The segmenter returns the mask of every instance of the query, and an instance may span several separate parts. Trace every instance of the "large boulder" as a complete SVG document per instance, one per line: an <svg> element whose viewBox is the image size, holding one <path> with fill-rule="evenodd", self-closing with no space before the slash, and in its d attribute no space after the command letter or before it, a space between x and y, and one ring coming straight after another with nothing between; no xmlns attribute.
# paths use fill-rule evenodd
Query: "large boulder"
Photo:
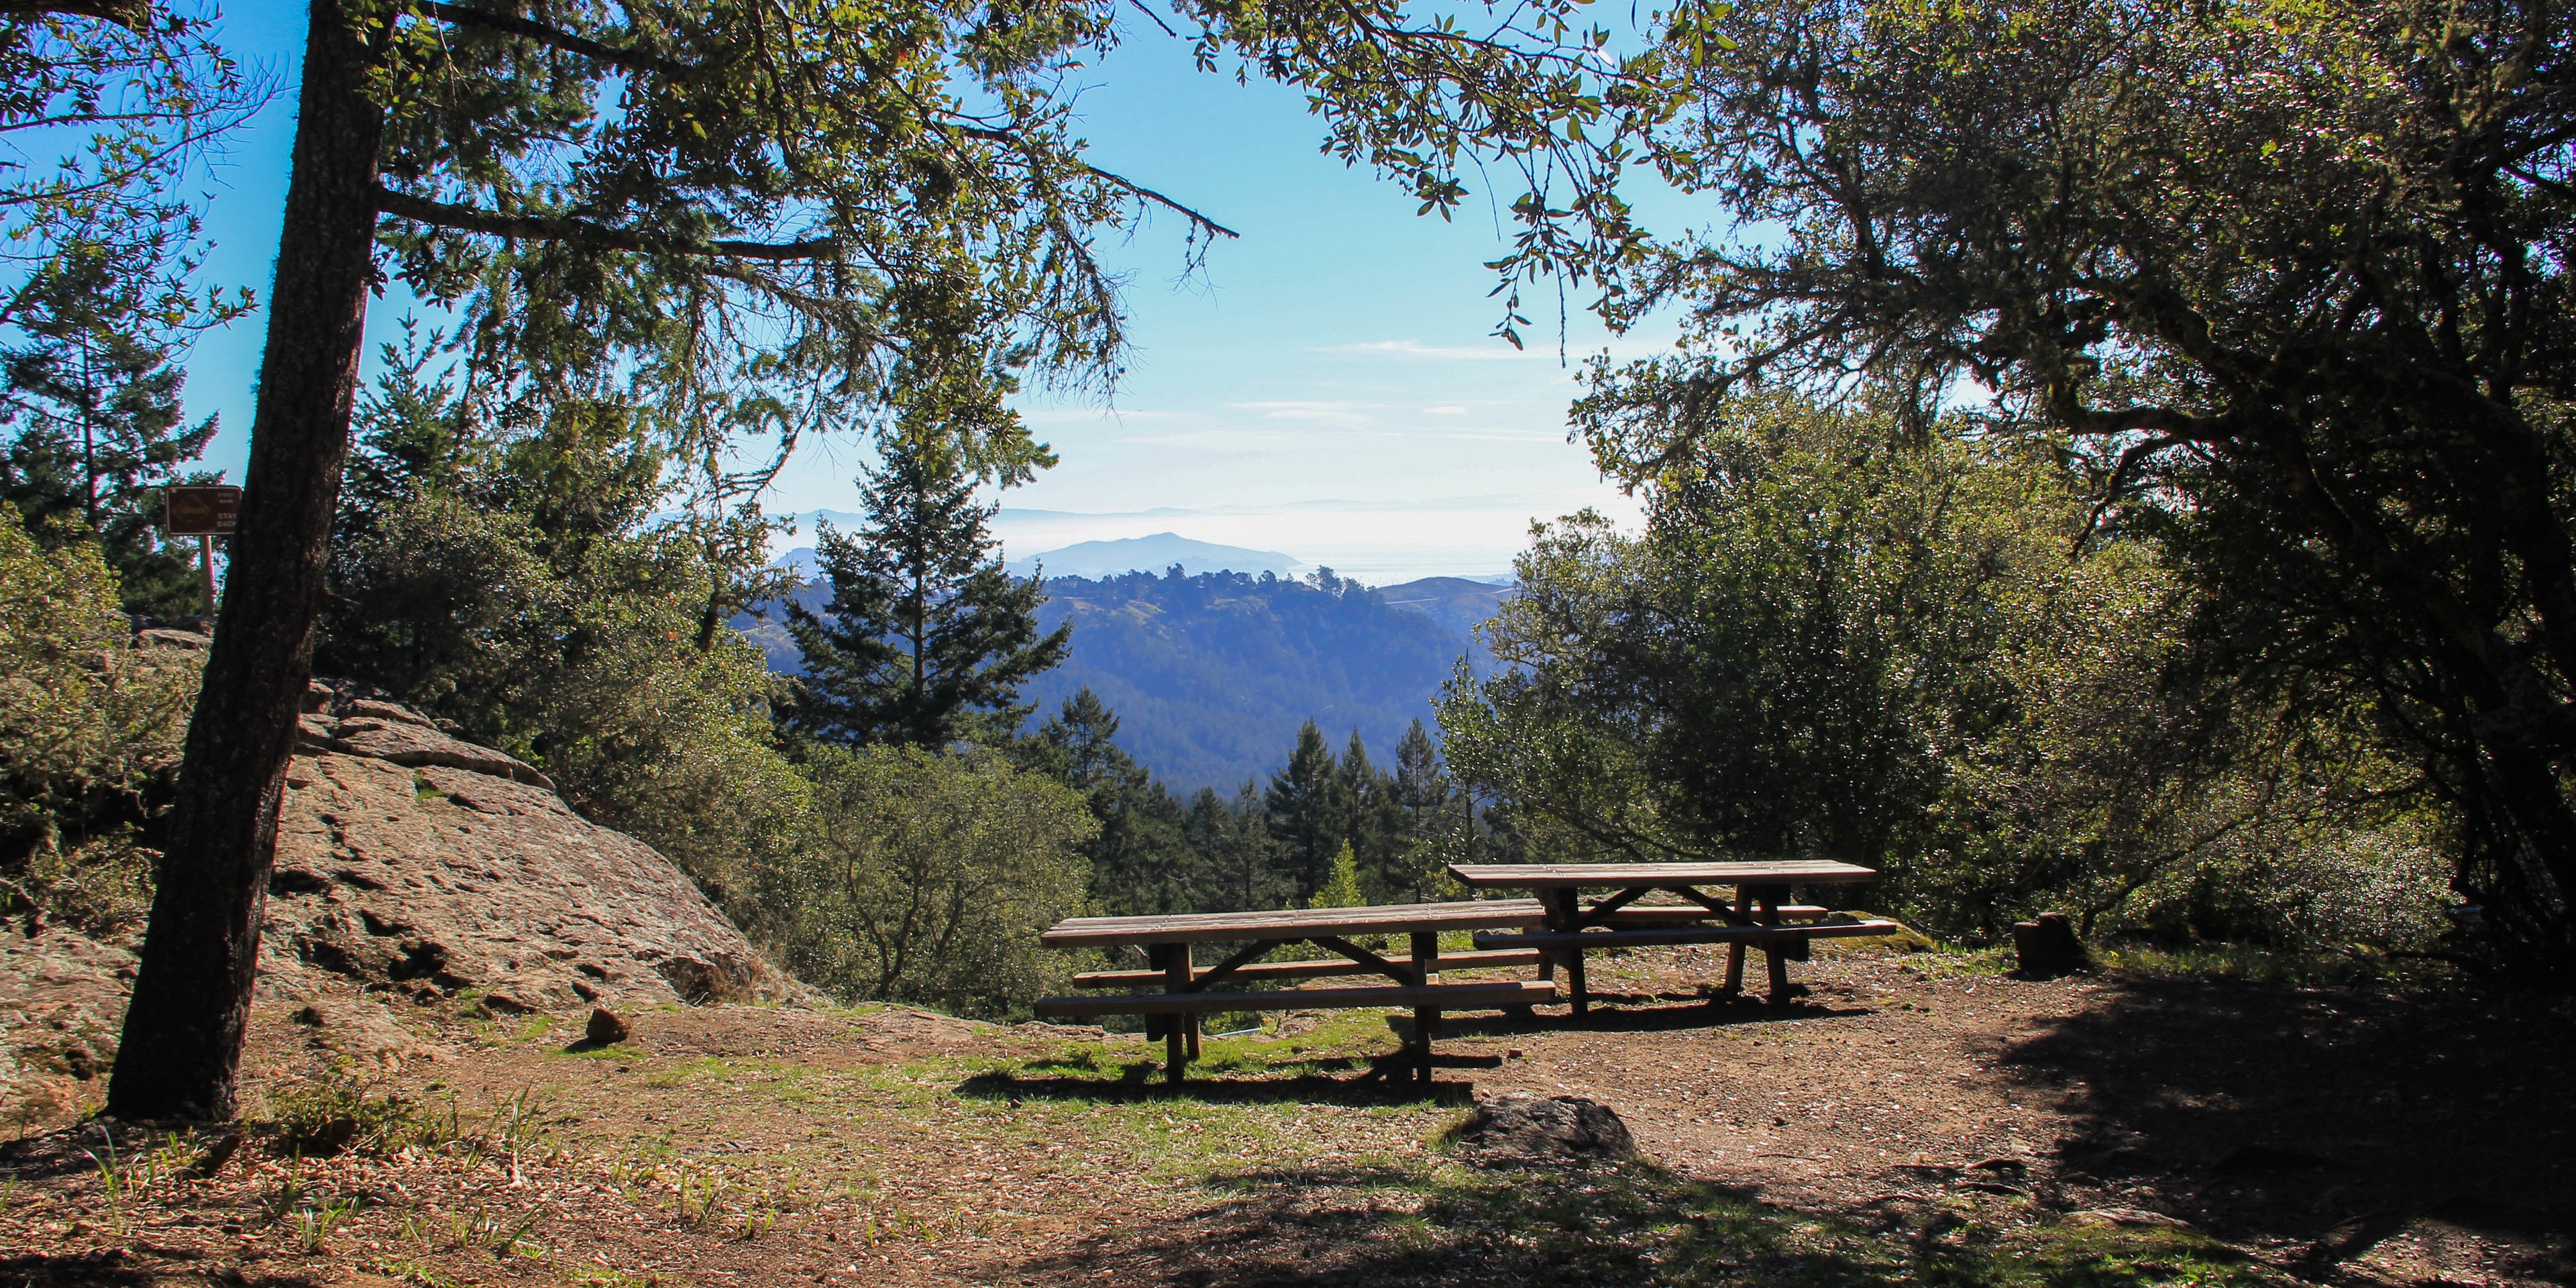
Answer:
<svg viewBox="0 0 2576 1288"><path fill-rule="evenodd" d="M1636 1152L1632 1135L1616 1112L1605 1103L1574 1096L1539 1097L1516 1093L1477 1100L1473 1119L1456 1133L1455 1143L1462 1152L1506 1159L1622 1159Z"/></svg>
<svg viewBox="0 0 2576 1288"><path fill-rule="evenodd" d="M582 819L557 796L542 773L504 754L455 739L407 708L317 684L287 778L263 949L262 989L292 997L343 980L420 996L472 994L496 1011L585 1011L591 1007L801 998L803 989L771 967L683 873L650 845Z"/></svg>

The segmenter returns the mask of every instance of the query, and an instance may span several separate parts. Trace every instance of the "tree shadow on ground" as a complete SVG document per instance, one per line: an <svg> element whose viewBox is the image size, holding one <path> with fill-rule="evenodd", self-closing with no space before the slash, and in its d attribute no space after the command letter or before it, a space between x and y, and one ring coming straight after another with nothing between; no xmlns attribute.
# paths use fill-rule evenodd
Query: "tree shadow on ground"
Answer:
<svg viewBox="0 0 2576 1288"><path fill-rule="evenodd" d="M994 1071L967 1078L956 1085L954 1094L970 1099L1071 1101L1122 1105L1180 1098L1214 1104L1330 1104L1363 1106L1434 1103L1465 1105L1472 1103L1473 1085L1460 1081L1438 1081L1427 1087L1415 1083L1367 1078L1365 1074L1343 1077L1309 1074L1263 1076L1257 1067L1240 1066L1235 1070L1197 1071L1177 1086L1161 1081L1157 1063L1145 1060L1124 1067L1126 1075L1115 1079L1071 1073L1049 1073L1047 1062L1034 1062L1017 1072Z"/></svg>
<svg viewBox="0 0 2576 1288"><path fill-rule="evenodd" d="M0 1282L15 1288L201 1288L220 1279L211 1272L175 1272L117 1248L108 1252L48 1256L42 1253L0 1257ZM245 1279L236 1269L232 1282L254 1284L261 1288L316 1288L313 1280L299 1274Z"/></svg>
<svg viewBox="0 0 2576 1288"><path fill-rule="evenodd" d="M1092 1053L1032 1060L1016 1071L990 1071L962 1080L956 1089L958 1095L986 1099L1046 1099L1125 1103L1180 1096L1216 1103L1328 1103L1366 1105L1422 1102L1471 1103L1472 1082L1438 1081L1430 1087L1373 1076L1370 1068L1396 1051L1360 1057L1300 1053L1193 1064L1187 1079L1177 1087L1160 1080L1159 1041L1130 1060L1104 1060ZM1444 1015L1436 1038L1441 1040L1567 1031L1616 1033L1672 1031L1868 1014L1867 1010L1794 1001L1778 1005L1737 999L1701 1000L1690 995L1596 994L1598 1004L1584 1016L1479 1013ZM1501 1057L1441 1053L1435 1040L1434 1069L1471 1070L1499 1068ZM1408 1013L1385 1016L1390 1038L1399 1046L1410 1040L1414 1021Z"/></svg>
<svg viewBox="0 0 2576 1288"><path fill-rule="evenodd" d="M2576 1082L2564 1074L2576 1052L2576 1027L2565 1002L2451 991L2408 993L2362 986L2321 988L2229 978L2121 976L2086 1009L2010 1046L2004 1068L2027 1083L2060 1091L2077 1127L2061 1142L2056 1181L2072 1191L2169 1211L2233 1238L2316 1241L2308 1264L2321 1269L2424 1218L2496 1232L2556 1264L2526 1267L2545 1278L2564 1279L2566 1235L2576 1231Z"/></svg>
<svg viewBox="0 0 2576 1288"><path fill-rule="evenodd" d="M1839 1221L1768 1207L1751 1191L1683 1180L1645 1163L1553 1161L1411 1168L1343 1164L1243 1172L1208 1182L1208 1202L1173 1219L1112 1231L1013 1269L1038 1282L1198 1285L1361 1285L1401 1288L1790 1282L1805 1288L1888 1288L1929 1283L1958 1288L2076 1285L2080 1288L2133 1288L2183 1277L2206 1288L2251 1288L2265 1277L2241 1255L2194 1235L2172 1231L2057 1230L2014 1237L1955 1224L1912 1227Z"/></svg>
<svg viewBox="0 0 2576 1288"><path fill-rule="evenodd" d="M1445 1037L1505 1036L1533 1032L1652 1032L1722 1028L1737 1025L1828 1019L1874 1013L1868 1008L1830 1005L1800 997L1778 1004L1744 998L1705 999L1685 994L1594 993L1592 1007L1581 1017L1563 1013L1522 1015L1506 1012L1443 1016L1440 1033Z"/></svg>

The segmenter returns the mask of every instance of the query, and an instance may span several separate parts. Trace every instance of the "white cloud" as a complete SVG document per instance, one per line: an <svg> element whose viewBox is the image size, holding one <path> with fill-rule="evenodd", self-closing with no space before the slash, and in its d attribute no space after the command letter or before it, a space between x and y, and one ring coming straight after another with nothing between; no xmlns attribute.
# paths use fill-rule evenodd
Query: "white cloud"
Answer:
<svg viewBox="0 0 2576 1288"><path fill-rule="evenodd" d="M1153 410L1109 407L1023 407L1019 409L1023 420L1034 426L1059 425L1085 425L1139 421L1187 421L1204 419L1200 412Z"/></svg>
<svg viewBox="0 0 2576 1288"><path fill-rule="evenodd" d="M1417 340L1405 339L1349 344L1319 348L1316 352L1373 354L1398 357L1435 360L1499 361L1526 360L1541 356L1497 342L1488 346L1451 346L1427 345Z"/></svg>
<svg viewBox="0 0 2576 1288"><path fill-rule="evenodd" d="M1453 405L1422 408L1422 414L1431 415L1466 415L1469 408Z"/></svg>
<svg viewBox="0 0 2576 1288"><path fill-rule="evenodd" d="M1360 427L1370 424L1372 418L1360 409L1360 405L1348 402L1291 400L1228 403L1231 408L1261 412L1265 419L1287 420L1343 427Z"/></svg>

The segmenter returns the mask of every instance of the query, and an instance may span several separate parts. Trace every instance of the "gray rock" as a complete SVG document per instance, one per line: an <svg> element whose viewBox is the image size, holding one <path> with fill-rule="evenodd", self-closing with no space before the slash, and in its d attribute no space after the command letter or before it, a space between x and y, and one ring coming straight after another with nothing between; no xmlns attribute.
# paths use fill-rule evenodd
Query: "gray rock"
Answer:
<svg viewBox="0 0 2576 1288"><path fill-rule="evenodd" d="M776 971L669 860L642 842L584 820L549 790L508 775L359 754L368 741L340 737L338 750L301 753L288 769L263 952L263 982L293 995L310 994L315 976L421 995L473 992L492 1010L561 1012L593 1006L802 999L803 988ZM428 728L363 718L378 729L444 739Z"/></svg>
<svg viewBox="0 0 2576 1288"><path fill-rule="evenodd" d="M448 1054L401 1022L405 1004L479 996L486 1011L582 1013L599 1004L631 1009L675 1003L813 1000L810 991L774 968L672 862L643 842L589 822L566 805L533 767L441 732L407 709L321 682L311 686L280 808L279 835L261 948L255 1024L284 1023L305 1043L353 1061L389 1066ZM112 1060L137 961L131 948L11 917L0 921L0 1130L67 1116L92 1100Z"/></svg>
<svg viewBox="0 0 2576 1288"><path fill-rule="evenodd" d="M515 781L551 791L554 783L538 770L508 755L455 738L430 725L426 718L393 704L361 699L348 704L356 714L334 715L326 711L303 714L299 723L298 751L352 755L408 767L448 767Z"/></svg>
<svg viewBox="0 0 2576 1288"><path fill-rule="evenodd" d="M475 992L489 1012L573 1011L591 1006L807 999L804 988L774 969L668 859L636 839L590 823L564 804L543 774L514 758L442 733L421 714L350 685L318 682L311 689L283 799L262 962L263 986L274 995L311 996L348 983L425 996Z"/></svg>
<svg viewBox="0 0 2576 1288"><path fill-rule="evenodd" d="M312 1044L351 1060L397 1067L410 1058L438 1053L437 1049L423 1042L401 1025L379 1000L361 996L323 996L311 998L292 1012L290 1019L310 1030Z"/></svg>
<svg viewBox="0 0 2576 1288"><path fill-rule="evenodd" d="M134 633L137 647L166 647L192 651L203 651L210 647L211 641L209 636L197 632L168 628L145 628Z"/></svg>
<svg viewBox="0 0 2576 1288"><path fill-rule="evenodd" d="M1596 1101L1574 1096L1539 1097L1518 1093L1477 1100L1474 1118L1454 1138L1461 1151L1511 1158L1624 1158L1635 1154L1633 1137L1613 1108Z"/></svg>

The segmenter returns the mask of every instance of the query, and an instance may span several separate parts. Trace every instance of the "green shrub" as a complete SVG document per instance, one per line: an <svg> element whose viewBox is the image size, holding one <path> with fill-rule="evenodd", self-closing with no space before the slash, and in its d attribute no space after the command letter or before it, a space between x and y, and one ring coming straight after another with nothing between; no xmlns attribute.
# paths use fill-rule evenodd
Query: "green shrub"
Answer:
<svg viewBox="0 0 2576 1288"><path fill-rule="evenodd" d="M816 748L808 765L816 791L817 837L790 865L770 872L765 905L777 915L789 965L803 978L849 1000L872 998L935 1005L966 1014L1001 1014L1062 983L1070 968L1068 956L1040 947L1037 936L1049 923L1082 910L1088 866L1077 848L1098 828L1078 794L1041 775L1020 771L991 753L945 754L914 748Z"/></svg>
<svg viewBox="0 0 2576 1288"><path fill-rule="evenodd" d="M100 933L137 925L149 901L149 828L168 803L201 667L201 655L182 648L134 648L129 621L120 609L118 582L91 543L75 542L49 552L29 537L12 508L0 504L0 875L22 899L66 921Z"/></svg>

